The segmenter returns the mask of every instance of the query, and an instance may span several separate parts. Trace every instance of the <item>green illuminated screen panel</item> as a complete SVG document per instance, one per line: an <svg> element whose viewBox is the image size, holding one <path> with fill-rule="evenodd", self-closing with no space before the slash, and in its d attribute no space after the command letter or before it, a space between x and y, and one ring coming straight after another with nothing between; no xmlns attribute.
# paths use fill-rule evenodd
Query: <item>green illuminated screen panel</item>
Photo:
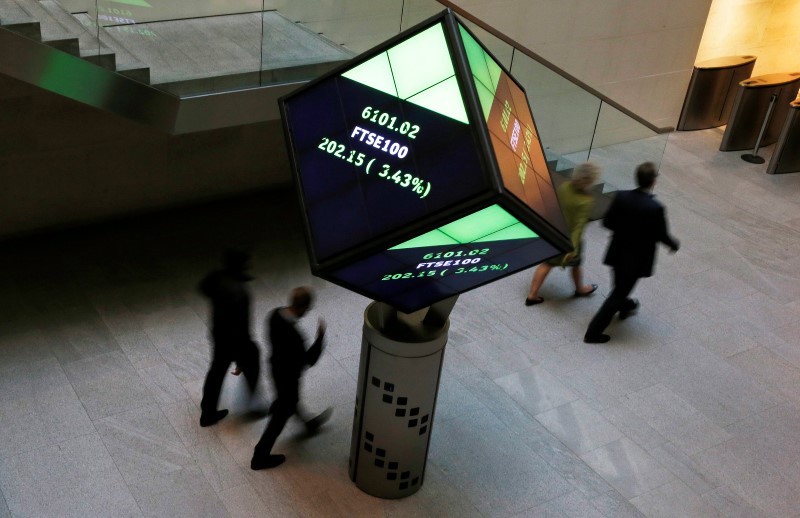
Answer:
<svg viewBox="0 0 800 518"><path fill-rule="evenodd" d="M563 233L567 231L543 151L525 93L471 34L459 23L459 29L464 45L483 116L488 128L493 148L505 188Z"/></svg>
<svg viewBox="0 0 800 518"><path fill-rule="evenodd" d="M388 301L402 311L409 312L500 278L530 266L532 259L551 257L558 254L558 250L498 205L493 205L386 250L333 272L330 276L340 283L375 299Z"/></svg>

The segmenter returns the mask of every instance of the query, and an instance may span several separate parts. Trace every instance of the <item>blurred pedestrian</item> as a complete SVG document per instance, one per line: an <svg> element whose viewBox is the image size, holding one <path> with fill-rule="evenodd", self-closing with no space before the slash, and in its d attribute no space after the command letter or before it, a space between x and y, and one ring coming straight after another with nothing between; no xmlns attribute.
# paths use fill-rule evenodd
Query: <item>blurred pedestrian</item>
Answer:
<svg viewBox="0 0 800 518"><path fill-rule="evenodd" d="M247 272L250 265L250 255L245 250L229 249L224 252L222 260L223 268L210 273L200 282L199 289L211 301L212 319L211 333L212 343L212 361L204 384L201 405L200 425L204 427L215 424L229 413L227 409L217 410L219 397L224 378L231 363L236 362L236 370L244 373L251 395L255 393L259 379L260 367L260 356L258 347L250 337L250 295L245 283L253 279Z"/></svg>
<svg viewBox="0 0 800 518"><path fill-rule="evenodd" d="M617 192L603 220L603 225L613 232L603 263L612 267L613 281L613 289L588 326L584 339L585 343L607 343L611 337L603 333L610 323L614 315L619 311L619 318L623 320L634 314L639 306L638 301L629 297L639 278L650 277L653 273L656 255L656 244L660 242L669 247L672 254L679 250L679 242L669 234L664 205L655 200L652 191L658 175L655 165L649 161L638 166L636 172L637 189Z"/></svg>
<svg viewBox="0 0 800 518"><path fill-rule="evenodd" d="M545 301L538 293L545 279L554 266L571 267L571 273L575 288L574 297L585 297L594 293L598 288L597 284L583 284L583 272L581 267L584 247L583 234L594 204L594 200L589 190L598 179L600 172L599 168L593 163L588 162L580 164L573 169L571 180L563 183L558 189L557 193L561 208L569 228L573 251L551 259L537 266L532 279L530 289L525 301L526 306L539 304Z"/></svg>
<svg viewBox="0 0 800 518"><path fill-rule="evenodd" d="M323 423L330 419L331 409L326 410L312 419L306 419L301 416L298 406L301 377L305 367L315 365L322 352L325 329L324 322L320 319L315 340L307 350L304 339L296 325L312 306L312 292L310 287L299 287L292 290L290 295L289 306L275 309L270 313L267 323L267 332L272 349L271 358L271 369L277 397L271 408L271 418L261 438L255 447L250 469L257 470L276 467L285 461L285 455L271 453L274 445L289 418L296 414L303 420L309 435L315 434Z"/></svg>

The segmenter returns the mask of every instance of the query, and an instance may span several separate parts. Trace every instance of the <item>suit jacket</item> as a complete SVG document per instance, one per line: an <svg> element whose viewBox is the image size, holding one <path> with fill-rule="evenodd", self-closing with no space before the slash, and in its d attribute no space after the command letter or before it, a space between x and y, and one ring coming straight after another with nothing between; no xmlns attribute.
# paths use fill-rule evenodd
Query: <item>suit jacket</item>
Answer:
<svg viewBox="0 0 800 518"><path fill-rule="evenodd" d="M223 270L217 270L207 275L200 283L199 290L212 301L212 335L217 339L228 341L234 346L239 344L250 343L250 296L244 283L250 278L240 273Z"/></svg>
<svg viewBox="0 0 800 518"><path fill-rule="evenodd" d="M282 315L280 307L272 311L268 319L268 334L272 348L271 363L274 374L279 373L282 378L299 379L305 366L314 365L320 356L323 338L319 337L306 351L304 338L296 328L295 323Z"/></svg>
<svg viewBox="0 0 800 518"><path fill-rule="evenodd" d="M659 241L674 250L678 250L679 244L669 233L664 207L649 193L640 189L621 191L617 193L604 218L603 225L614 232L603 263L637 277L648 277L652 275L656 256L656 245Z"/></svg>

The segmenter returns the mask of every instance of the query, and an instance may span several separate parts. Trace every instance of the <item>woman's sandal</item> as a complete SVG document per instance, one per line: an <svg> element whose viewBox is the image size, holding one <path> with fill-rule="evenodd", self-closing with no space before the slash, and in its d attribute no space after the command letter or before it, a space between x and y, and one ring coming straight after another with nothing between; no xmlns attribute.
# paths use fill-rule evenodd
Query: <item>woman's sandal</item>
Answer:
<svg viewBox="0 0 800 518"><path fill-rule="evenodd" d="M587 292L583 293L581 293L576 290L575 294L574 292L574 297L578 298L579 297L586 297L591 295L598 289L598 285L596 284L591 284L591 290Z"/></svg>
<svg viewBox="0 0 800 518"><path fill-rule="evenodd" d="M528 306L540 304L545 300L541 297L536 297L534 298L526 298L525 301L525 305Z"/></svg>

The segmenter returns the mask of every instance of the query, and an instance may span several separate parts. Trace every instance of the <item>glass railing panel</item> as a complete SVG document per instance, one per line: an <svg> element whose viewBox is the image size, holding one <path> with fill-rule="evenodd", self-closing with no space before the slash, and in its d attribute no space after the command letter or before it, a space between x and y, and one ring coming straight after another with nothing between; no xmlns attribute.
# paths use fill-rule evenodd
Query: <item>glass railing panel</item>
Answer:
<svg viewBox="0 0 800 518"><path fill-rule="evenodd" d="M599 112L602 104L598 98L518 50L513 57L511 73L525 88L543 146L549 160L559 160L557 170L570 169L573 164L588 160Z"/></svg>
<svg viewBox="0 0 800 518"><path fill-rule="evenodd" d="M603 103L600 112L589 158L603 168L604 193L624 189L630 189L635 187L634 171L639 164L649 161L660 166L667 143L668 133L657 133L633 118L607 103Z"/></svg>
<svg viewBox="0 0 800 518"><path fill-rule="evenodd" d="M507 69L511 68L512 62L514 55L514 47L500 39L473 23L464 19L459 20L475 34L475 35L498 61L502 65Z"/></svg>
<svg viewBox="0 0 800 518"><path fill-rule="evenodd" d="M229 0L225 2L168 2L153 0L130 0L123 3L111 0L96 0L95 13L100 49L108 49L115 55L117 71L175 95L183 96L259 86L261 80L262 0Z"/></svg>
<svg viewBox="0 0 800 518"><path fill-rule="evenodd" d="M399 27L400 11L395 2L377 2L365 4L361 10L353 0L344 0L337 2L316 2L309 0L268 0L265 4L275 9L266 11L262 15L261 66L260 86L311 80L349 60L362 50L379 42L383 30L383 38L396 33Z"/></svg>
<svg viewBox="0 0 800 518"><path fill-rule="evenodd" d="M72 11L57 1L0 2L4 7L2 15L4 19L2 25L19 35L47 45L65 53L81 57L101 65L107 64L96 59L99 46L96 42L96 28L94 23L86 23L73 16ZM75 11L85 13L92 9L95 0L72 0Z"/></svg>
<svg viewBox="0 0 800 518"><path fill-rule="evenodd" d="M434 0L401 0L402 4L402 18L400 30L404 31L425 20L441 12L446 7Z"/></svg>
<svg viewBox="0 0 800 518"><path fill-rule="evenodd" d="M400 25L404 1L388 1L366 2L362 0L341 0L334 2L322 2L314 0L266 0L265 7L277 11L286 17L318 34L322 37L349 50L354 55L361 53L379 44L400 31Z"/></svg>

